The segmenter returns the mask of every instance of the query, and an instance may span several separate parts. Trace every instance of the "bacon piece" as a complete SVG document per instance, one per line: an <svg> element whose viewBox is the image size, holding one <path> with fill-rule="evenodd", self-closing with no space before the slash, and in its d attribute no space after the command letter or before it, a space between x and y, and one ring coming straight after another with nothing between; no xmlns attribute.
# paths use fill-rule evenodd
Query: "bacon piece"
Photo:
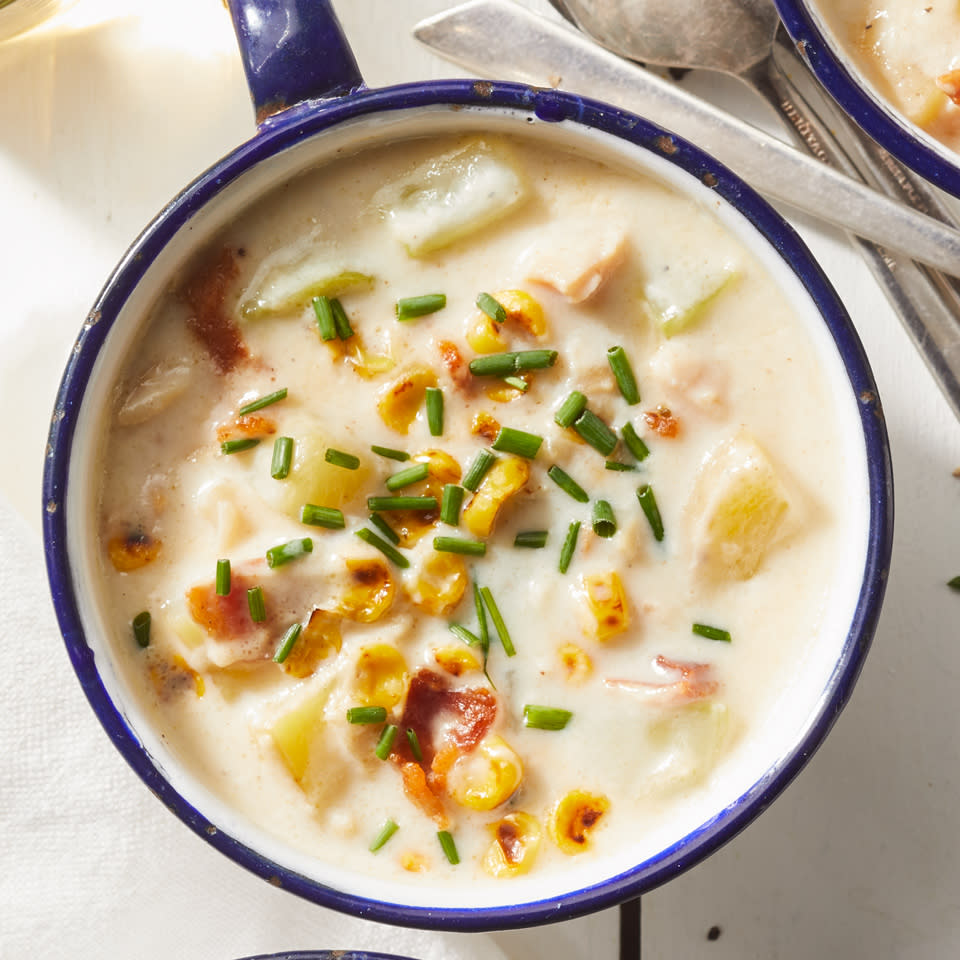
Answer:
<svg viewBox="0 0 960 960"><path fill-rule="evenodd" d="M263 629L263 625L253 621L250 616L246 591L258 583L252 576L234 572L231 579L231 589L229 595L221 596L216 593L215 583L211 582L192 587L187 592L186 598L190 615L195 622L200 625L211 638L217 641L231 641L251 636Z"/></svg>
<svg viewBox="0 0 960 960"><path fill-rule="evenodd" d="M410 801L435 822L440 829L445 829L449 823L443 802L431 789L427 782L426 774L421 766L414 761L400 763L400 769L403 781L404 792Z"/></svg>
<svg viewBox="0 0 960 960"><path fill-rule="evenodd" d="M646 411L643 415L645 421L650 428L665 438L675 438L679 431L679 420L674 416L669 408L661 405L655 411Z"/></svg>
<svg viewBox="0 0 960 960"><path fill-rule="evenodd" d="M235 251L224 247L220 252L202 265L183 287L182 296L192 311L186 322L190 330L207 351L221 373L229 373L250 356L236 323L227 311L225 305L226 296L238 272Z"/></svg>
<svg viewBox="0 0 960 960"><path fill-rule="evenodd" d="M661 672L679 674L679 678L667 683L651 683L618 678L608 678L603 681L606 687L640 693L648 700L664 704L681 704L711 697L719 688L719 683L711 678L712 668L711 664L674 661L662 655L658 655L654 664Z"/></svg>

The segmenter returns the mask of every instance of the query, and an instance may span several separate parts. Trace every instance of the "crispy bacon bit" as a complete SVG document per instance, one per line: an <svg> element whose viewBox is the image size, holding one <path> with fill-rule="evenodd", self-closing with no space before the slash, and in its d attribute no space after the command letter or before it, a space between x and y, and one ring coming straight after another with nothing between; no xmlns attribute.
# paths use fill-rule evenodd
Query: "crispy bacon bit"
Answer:
<svg viewBox="0 0 960 960"><path fill-rule="evenodd" d="M260 438L274 434L277 428L275 421L268 417L257 414L249 414L235 418L231 423L218 425L216 434L218 442L222 442L233 439L246 438Z"/></svg>
<svg viewBox="0 0 960 960"><path fill-rule="evenodd" d="M501 425L493 416L485 412L480 412L474 416L472 423L472 430L473 434L481 437L491 443L495 440L499 432Z"/></svg>
<svg viewBox="0 0 960 960"><path fill-rule="evenodd" d="M440 341L438 345L442 360L455 384L460 388L465 388L471 384L472 378L467 363L463 358L459 349L455 344L449 341Z"/></svg>
<svg viewBox="0 0 960 960"><path fill-rule="evenodd" d="M425 772L418 763L411 761L401 763L400 769L403 780L404 791L409 800L437 824L440 829L445 829L449 824L442 800L434 794L428 785Z"/></svg>
<svg viewBox="0 0 960 960"><path fill-rule="evenodd" d="M184 286L182 296L192 311L186 322L191 331L207 351L221 373L229 373L250 356L238 326L225 308L225 298L238 272L234 251L225 247L215 256L202 265Z"/></svg>
<svg viewBox="0 0 960 960"><path fill-rule="evenodd" d="M235 572L232 577L230 594L223 596L217 595L214 582L196 586L187 591L186 598L190 615L214 640L221 641L237 640L252 635L263 626L251 620L247 598L247 590L255 586L256 582L253 577Z"/></svg>
<svg viewBox="0 0 960 960"><path fill-rule="evenodd" d="M939 89L947 95L954 104L960 106L960 69L955 69L936 77L936 83Z"/></svg>
<svg viewBox="0 0 960 960"><path fill-rule="evenodd" d="M679 421L672 413L670 409L661 405L654 411L646 411L643 415L645 421L650 428L665 438L675 438L679 431Z"/></svg>
<svg viewBox="0 0 960 960"><path fill-rule="evenodd" d="M658 684L617 678L608 678L603 681L606 687L644 694L646 699L665 704L681 704L708 698L717 692L719 685L718 681L712 679L712 668L711 664L674 661L660 654L655 661L655 665L661 672L679 674L679 678L671 682Z"/></svg>
<svg viewBox="0 0 960 960"><path fill-rule="evenodd" d="M161 541L152 537L147 533L138 530L130 532L124 536L113 537L109 541L107 547L109 557L114 568L120 572L130 572L141 568L155 560L161 549Z"/></svg>

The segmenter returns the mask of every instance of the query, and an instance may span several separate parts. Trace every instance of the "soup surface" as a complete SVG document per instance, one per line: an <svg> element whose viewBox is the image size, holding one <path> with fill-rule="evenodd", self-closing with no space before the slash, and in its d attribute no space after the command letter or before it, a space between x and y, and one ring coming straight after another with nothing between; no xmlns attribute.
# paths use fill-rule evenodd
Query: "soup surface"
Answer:
<svg viewBox="0 0 960 960"><path fill-rule="evenodd" d="M121 674L177 761L227 805L293 850L339 869L435 886L453 879L495 885L636 847L639 856L655 851L674 810L709 795L721 771L778 726L784 697L819 637L832 592L863 547L851 543L850 470L835 412L838 403L811 338L767 272L709 212L657 182L531 140L490 136L412 140L336 159L274 191L218 238L159 301L115 388L100 491L101 576Z"/></svg>

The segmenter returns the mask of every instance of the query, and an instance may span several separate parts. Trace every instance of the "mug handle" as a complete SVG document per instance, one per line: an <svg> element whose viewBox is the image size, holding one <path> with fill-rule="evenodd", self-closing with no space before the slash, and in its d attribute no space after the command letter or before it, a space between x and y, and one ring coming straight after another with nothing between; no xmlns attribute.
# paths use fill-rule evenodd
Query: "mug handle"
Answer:
<svg viewBox="0 0 960 960"><path fill-rule="evenodd" d="M237 37L258 126L262 126L271 117L299 103L309 100L345 96L364 85L358 66L329 0L227 0Z"/></svg>

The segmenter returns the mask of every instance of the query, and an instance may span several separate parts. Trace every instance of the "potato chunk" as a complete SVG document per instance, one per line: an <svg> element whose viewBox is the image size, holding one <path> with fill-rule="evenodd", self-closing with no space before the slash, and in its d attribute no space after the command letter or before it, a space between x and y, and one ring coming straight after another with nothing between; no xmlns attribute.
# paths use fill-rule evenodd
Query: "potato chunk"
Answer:
<svg viewBox="0 0 960 960"><path fill-rule="evenodd" d="M613 224L598 225L596 230L584 229L582 222L572 222L550 231L548 236L524 255L526 275L529 280L551 287L572 303L580 303L595 295L610 278L626 257L627 241L626 232L621 226Z"/></svg>
<svg viewBox="0 0 960 960"><path fill-rule="evenodd" d="M490 535L497 517L504 504L524 487L529 478L529 466L526 460L515 457L509 457L495 462L485 476L470 502L463 512L462 519L466 528L477 537L486 537Z"/></svg>
<svg viewBox="0 0 960 960"><path fill-rule="evenodd" d="M692 327L702 318L713 303L732 283L738 275L736 265L726 260L713 263L702 259L698 261L675 263L667 270L648 281L644 292L646 299L665 336L671 337Z"/></svg>
<svg viewBox="0 0 960 960"><path fill-rule="evenodd" d="M290 773L298 783L302 782L309 762L311 743L317 731L324 724L324 714L330 691L329 687L325 687L281 716L269 730L274 743Z"/></svg>

